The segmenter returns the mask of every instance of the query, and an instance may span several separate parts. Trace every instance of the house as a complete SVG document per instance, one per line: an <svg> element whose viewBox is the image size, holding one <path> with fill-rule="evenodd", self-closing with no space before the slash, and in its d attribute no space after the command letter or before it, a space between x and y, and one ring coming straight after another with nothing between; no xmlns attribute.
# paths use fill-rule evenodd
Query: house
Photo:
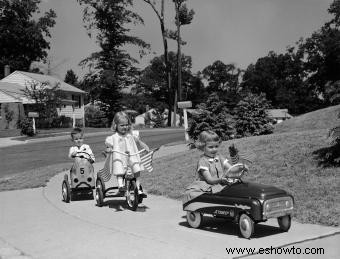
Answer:
<svg viewBox="0 0 340 259"><path fill-rule="evenodd" d="M280 123L285 120L288 119L292 118L293 116L288 113L288 109L268 109L267 112L269 118L273 119L276 123Z"/></svg>
<svg viewBox="0 0 340 259"><path fill-rule="evenodd" d="M52 76L39 74L20 71L15 71L0 80L0 89L2 98L0 102L3 109L4 104L8 101L22 103L26 115L34 104L34 100L30 99L24 95L23 91L27 86L34 85L41 86L47 83L47 86L53 87L58 84L59 88L63 93L65 97L62 101L61 106L57 108L58 117L59 116L63 115L72 119L74 127L77 122L84 125L85 116L84 107L84 100L85 92ZM2 108L1 110L1 114L3 114Z"/></svg>

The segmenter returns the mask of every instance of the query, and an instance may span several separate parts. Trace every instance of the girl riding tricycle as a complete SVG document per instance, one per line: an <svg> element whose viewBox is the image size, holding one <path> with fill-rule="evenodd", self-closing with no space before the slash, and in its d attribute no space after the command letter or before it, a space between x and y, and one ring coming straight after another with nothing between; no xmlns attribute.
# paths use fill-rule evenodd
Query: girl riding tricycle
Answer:
<svg viewBox="0 0 340 259"><path fill-rule="evenodd" d="M132 131L130 118L125 112L117 112L114 117L111 128L114 134L106 138L105 144L107 148L105 152L107 155L104 168L97 173L96 188L96 193L95 197L98 206L102 206L104 198L109 197L126 197L127 204L130 209L136 210L138 206L146 196L139 181L140 174L144 169L140 154L144 152L149 152L149 147L139 139L138 131ZM116 177L118 187L111 184L110 188L106 188L105 183L110 181L112 175ZM137 145L142 147L145 150L138 151ZM152 160L152 152L149 155Z"/></svg>

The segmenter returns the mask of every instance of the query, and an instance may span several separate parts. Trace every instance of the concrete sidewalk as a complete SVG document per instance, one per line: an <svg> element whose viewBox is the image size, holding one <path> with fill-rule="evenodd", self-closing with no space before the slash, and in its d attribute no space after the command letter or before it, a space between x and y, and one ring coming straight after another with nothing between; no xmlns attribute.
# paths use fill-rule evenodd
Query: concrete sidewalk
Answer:
<svg viewBox="0 0 340 259"><path fill-rule="evenodd" d="M151 195L141 204L136 212L126 209L124 198L108 199L106 206L100 208L95 206L95 200L72 201L68 204L62 202L61 185L63 177L63 173L52 178L45 188L41 188L4 192L0 192L0 258L173 258L232 258L241 256L237 252L230 254L226 253L226 248L252 248L256 250L268 247L289 247L294 245L302 247L322 247L326 250L324 255L318 255L317 258L338 258L340 254L338 244L340 240L340 235L331 235L340 232L338 228L293 222L291 230L285 234L278 230L276 221L272 220L256 226L254 237L250 240L240 238L235 224L207 217L205 226L201 229L193 229L188 227L180 201L168 199L164 197ZM155 159L173 153L184 152L189 148L185 145L162 146L155 154ZM94 165L96 171L103 167L103 163L98 163ZM291 257L294 258L314 258L309 255L305 257ZM264 258L264 255L256 255L256 258ZM273 258L272 254L266 258ZM249 256L245 252L243 256Z"/></svg>

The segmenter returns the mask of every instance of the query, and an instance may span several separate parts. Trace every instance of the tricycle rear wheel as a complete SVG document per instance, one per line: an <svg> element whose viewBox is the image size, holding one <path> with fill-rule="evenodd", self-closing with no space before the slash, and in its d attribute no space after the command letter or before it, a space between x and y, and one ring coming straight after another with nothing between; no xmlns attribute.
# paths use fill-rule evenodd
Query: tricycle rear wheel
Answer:
<svg viewBox="0 0 340 259"><path fill-rule="evenodd" d="M102 179L103 178L97 177L96 184L96 188L100 188L102 191L104 195L105 192L105 185Z"/></svg>
<svg viewBox="0 0 340 259"><path fill-rule="evenodd" d="M245 238L249 239L252 235L254 232L254 221L246 214L244 213L240 216L239 221L239 228L241 235Z"/></svg>
<svg viewBox="0 0 340 259"><path fill-rule="evenodd" d="M290 229L291 225L291 216L289 215L284 215L286 216L278 217L277 219L279 226L282 231L286 232Z"/></svg>
<svg viewBox="0 0 340 259"><path fill-rule="evenodd" d="M101 188L97 187L96 190L95 194L96 204L98 207L102 207L103 205L103 198L104 200L103 190Z"/></svg>
<svg viewBox="0 0 340 259"><path fill-rule="evenodd" d="M193 228L199 228L202 224L203 218L203 214L199 212L197 212L187 211L187 215L186 216L188 224Z"/></svg>

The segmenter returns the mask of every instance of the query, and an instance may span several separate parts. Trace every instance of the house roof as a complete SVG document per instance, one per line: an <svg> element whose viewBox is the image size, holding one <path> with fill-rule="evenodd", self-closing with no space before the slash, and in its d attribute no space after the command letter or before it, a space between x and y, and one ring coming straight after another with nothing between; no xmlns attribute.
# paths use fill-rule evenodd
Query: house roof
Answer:
<svg viewBox="0 0 340 259"><path fill-rule="evenodd" d="M268 116L272 118L292 118L293 116L288 113L288 109L268 109L267 112Z"/></svg>
<svg viewBox="0 0 340 259"><path fill-rule="evenodd" d="M5 93L7 92L0 89L0 103L13 103L22 102L22 100L8 93Z"/></svg>
<svg viewBox="0 0 340 259"><path fill-rule="evenodd" d="M34 101L27 98L22 90L23 88L19 84L3 82L0 81L0 91L8 96L9 96L15 99L17 103L18 102L22 102L25 104L30 103L34 103Z"/></svg>
<svg viewBox="0 0 340 259"><path fill-rule="evenodd" d="M48 82L51 86L53 86L57 84L59 84L59 86L60 90L69 92L80 93L85 93L86 92L76 87L62 81L54 77L48 75L44 75L35 73L26 72L17 70L10 74L8 77L12 76L16 74L21 74L34 80L40 83ZM6 77L3 79L2 80L6 79Z"/></svg>

